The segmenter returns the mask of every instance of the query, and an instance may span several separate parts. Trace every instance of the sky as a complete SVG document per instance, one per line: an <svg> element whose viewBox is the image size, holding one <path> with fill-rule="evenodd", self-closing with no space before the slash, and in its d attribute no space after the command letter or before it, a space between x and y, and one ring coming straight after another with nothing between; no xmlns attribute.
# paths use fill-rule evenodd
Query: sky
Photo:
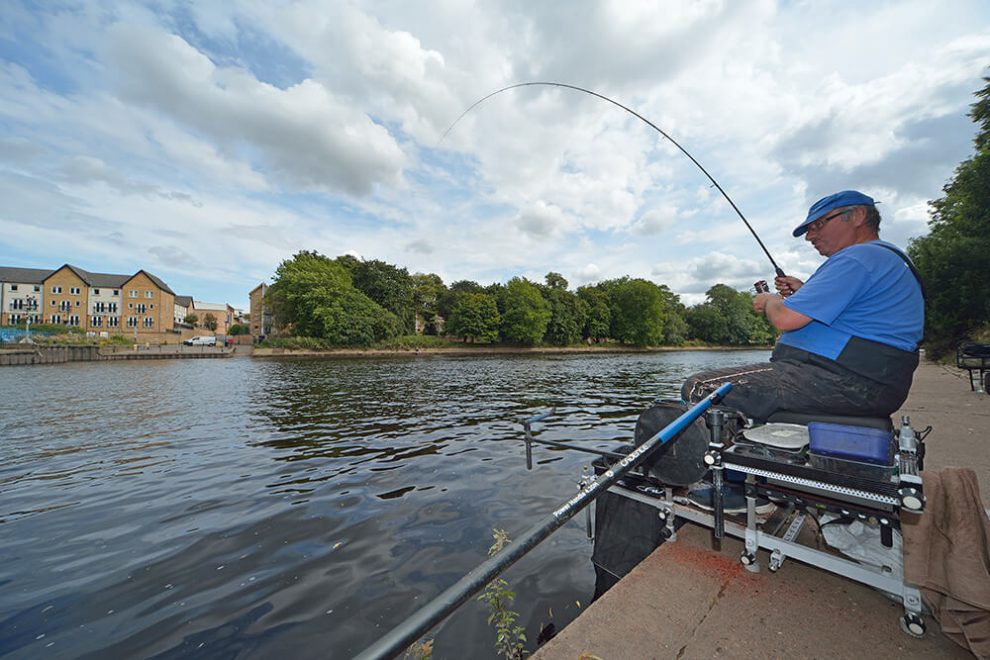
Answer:
<svg viewBox="0 0 990 660"><path fill-rule="evenodd" d="M966 114L990 69L990 4L983 0L905 0L862 3L842 0L478 2L464 0L280 1L5 2L0 19L0 266L55 268L67 262L93 272L131 274L142 268L165 280L175 293L247 309L249 290L272 279L279 264L301 250L374 259L453 281L504 282L517 275L541 282L550 270L564 275L571 288L626 275L667 285L690 306L717 282L743 290L774 275L769 260L722 194L669 140L618 107L585 93L548 86L519 87L491 97L457 120L476 100L516 82L549 81L579 86L609 97L647 118L688 151L720 184L786 272L806 279L823 260L806 242L790 235L816 199L839 190L858 189L881 201L881 237L902 246L927 232L928 209L961 161L972 155L976 127Z"/></svg>

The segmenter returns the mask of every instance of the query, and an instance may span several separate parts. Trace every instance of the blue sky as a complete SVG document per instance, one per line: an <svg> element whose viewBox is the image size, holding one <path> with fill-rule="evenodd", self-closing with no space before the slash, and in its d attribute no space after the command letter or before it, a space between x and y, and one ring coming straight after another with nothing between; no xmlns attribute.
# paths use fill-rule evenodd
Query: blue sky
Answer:
<svg viewBox="0 0 990 660"><path fill-rule="evenodd" d="M644 124L602 100L560 88L523 88L494 96L464 117L441 143L440 136L473 101L514 82L550 80L586 87L615 99L655 122L694 155L732 197L785 271L805 278L821 262L817 252L789 234L815 198L852 187L882 199L882 237L901 245L927 231L927 207L971 149L975 127L965 115L990 66L990 5L983 0L871 2L501 2L281 2L236 0L228 2L5 2L0 27L0 265L45 268L69 262L92 271L130 273L143 268L163 278L178 293L246 308L248 292L300 249L383 260L416 272L436 272L448 283L461 279L489 282L561 272L573 287L626 274L666 284L691 305L718 281L743 289L773 276L769 263L732 209L690 161Z"/></svg>

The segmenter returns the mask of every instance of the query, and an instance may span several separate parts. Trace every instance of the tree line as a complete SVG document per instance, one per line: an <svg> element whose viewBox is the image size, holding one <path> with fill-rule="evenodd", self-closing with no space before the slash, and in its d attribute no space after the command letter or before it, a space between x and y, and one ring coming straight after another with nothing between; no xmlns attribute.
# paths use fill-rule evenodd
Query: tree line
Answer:
<svg viewBox="0 0 990 660"><path fill-rule="evenodd" d="M466 279L446 285L437 274L414 273L379 260L361 260L349 255L330 258L313 251L302 251L279 264L265 302L272 310L281 334L317 338L333 346L366 346L417 333L441 335L471 343L503 343L523 346L613 342L636 346L683 345L690 342L729 345L764 345L772 343L776 333L763 317L751 311L752 295L721 284L711 287L703 303L687 308L667 286L639 278L621 277L571 290L562 274L550 271L540 283L516 276L507 282L484 285Z"/></svg>

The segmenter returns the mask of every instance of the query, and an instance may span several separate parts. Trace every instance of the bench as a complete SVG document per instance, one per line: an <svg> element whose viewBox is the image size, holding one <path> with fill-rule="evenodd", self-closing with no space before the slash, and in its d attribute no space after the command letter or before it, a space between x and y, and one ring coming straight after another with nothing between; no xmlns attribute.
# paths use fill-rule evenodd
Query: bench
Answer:
<svg viewBox="0 0 990 660"><path fill-rule="evenodd" d="M970 378L971 391L979 391L990 392L990 344L963 343L957 347L957 367L968 370Z"/></svg>

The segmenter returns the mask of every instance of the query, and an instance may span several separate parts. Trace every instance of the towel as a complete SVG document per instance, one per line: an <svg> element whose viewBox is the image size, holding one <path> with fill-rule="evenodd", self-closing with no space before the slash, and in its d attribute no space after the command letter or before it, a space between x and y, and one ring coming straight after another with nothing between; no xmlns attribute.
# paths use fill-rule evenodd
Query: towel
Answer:
<svg viewBox="0 0 990 660"><path fill-rule="evenodd" d="M919 515L901 513L901 524L904 543L904 561L905 579L920 588L924 600L946 636L979 658L990 658L990 520L983 508L976 473L970 468L946 468L937 472L927 471L922 474L926 499L926 509Z"/></svg>

